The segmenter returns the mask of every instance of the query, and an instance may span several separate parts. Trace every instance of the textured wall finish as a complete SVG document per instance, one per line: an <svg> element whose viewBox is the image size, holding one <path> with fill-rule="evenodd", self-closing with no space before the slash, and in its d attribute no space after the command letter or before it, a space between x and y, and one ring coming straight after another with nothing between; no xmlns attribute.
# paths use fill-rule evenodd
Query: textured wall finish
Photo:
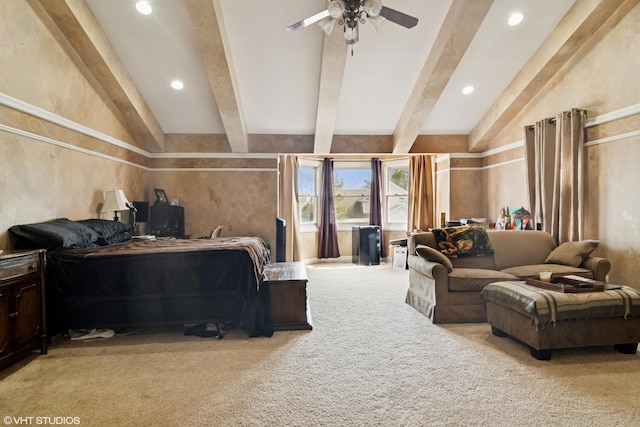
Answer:
<svg viewBox="0 0 640 427"><path fill-rule="evenodd" d="M169 199L178 198L185 211L185 232L195 238L209 234L218 225L223 224L222 236L259 236L275 248L275 230L277 177L275 168L273 171L204 171L162 172L156 171L150 172L150 188L163 188ZM147 200L153 204L156 198L150 190Z"/></svg>

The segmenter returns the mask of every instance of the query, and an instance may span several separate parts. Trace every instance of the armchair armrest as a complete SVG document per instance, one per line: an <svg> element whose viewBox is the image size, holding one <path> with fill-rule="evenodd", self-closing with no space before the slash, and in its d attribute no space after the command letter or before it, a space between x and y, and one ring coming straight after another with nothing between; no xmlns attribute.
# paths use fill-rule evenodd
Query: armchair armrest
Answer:
<svg viewBox="0 0 640 427"><path fill-rule="evenodd" d="M581 267L586 268L592 271L594 279L600 281L605 281L605 278L611 268L611 264L609 260L605 258L599 257L588 257L582 262Z"/></svg>

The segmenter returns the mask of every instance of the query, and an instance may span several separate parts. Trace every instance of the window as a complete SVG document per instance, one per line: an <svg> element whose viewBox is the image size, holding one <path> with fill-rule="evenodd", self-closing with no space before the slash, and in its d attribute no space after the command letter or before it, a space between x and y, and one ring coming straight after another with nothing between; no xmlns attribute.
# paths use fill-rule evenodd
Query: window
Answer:
<svg viewBox="0 0 640 427"><path fill-rule="evenodd" d="M318 189L317 184L318 166L310 163L309 164L305 163L300 164L298 172L298 191L300 223L303 224L315 224L317 221L317 209Z"/></svg>
<svg viewBox="0 0 640 427"><path fill-rule="evenodd" d="M409 169L405 160L404 164L397 163L385 165L386 177L385 181L386 209L386 222L390 224L406 224L408 216L408 199L409 177Z"/></svg>
<svg viewBox="0 0 640 427"><path fill-rule="evenodd" d="M354 225L367 225L369 220L371 173L370 162L334 162L334 195L336 218L341 230ZM408 216L408 194L409 176L408 159L383 161L383 206L385 226L395 230L405 230ZM322 163L314 160L306 159L300 159L298 174L298 189L300 222L303 227L309 227L317 225L318 217L321 170Z"/></svg>
<svg viewBox="0 0 640 427"><path fill-rule="evenodd" d="M369 202L371 179L371 172L369 163L334 163L334 195L336 219L339 222L368 223L369 215Z"/></svg>

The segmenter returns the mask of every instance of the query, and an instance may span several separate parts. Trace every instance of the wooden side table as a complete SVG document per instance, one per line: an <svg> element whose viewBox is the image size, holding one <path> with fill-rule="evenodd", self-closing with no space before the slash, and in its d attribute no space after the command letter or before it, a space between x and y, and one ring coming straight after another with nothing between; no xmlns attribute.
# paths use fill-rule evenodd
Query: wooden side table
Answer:
<svg viewBox="0 0 640 427"><path fill-rule="evenodd" d="M265 283L268 287L269 293L271 314L275 330L312 330L310 311L306 293L307 277L305 265L301 262L277 262L266 265L264 270L265 278Z"/></svg>
<svg viewBox="0 0 640 427"><path fill-rule="evenodd" d="M41 354L47 354L46 308L45 301L45 250L33 250L29 251L3 251L0 255L0 370L31 354L34 349L39 347Z"/></svg>

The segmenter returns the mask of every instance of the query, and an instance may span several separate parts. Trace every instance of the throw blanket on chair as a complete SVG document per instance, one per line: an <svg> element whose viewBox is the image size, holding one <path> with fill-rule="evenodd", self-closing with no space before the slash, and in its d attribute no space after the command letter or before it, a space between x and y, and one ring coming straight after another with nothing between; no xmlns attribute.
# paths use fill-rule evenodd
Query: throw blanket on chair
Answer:
<svg viewBox="0 0 640 427"><path fill-rule="evenodd" d="M438 248L443 254L450 258L456 258L460 256L471 256L492 255L494 251L491 245L485 228L478 226L465 226L461 227L441 228L432 229Z"/></svg>

